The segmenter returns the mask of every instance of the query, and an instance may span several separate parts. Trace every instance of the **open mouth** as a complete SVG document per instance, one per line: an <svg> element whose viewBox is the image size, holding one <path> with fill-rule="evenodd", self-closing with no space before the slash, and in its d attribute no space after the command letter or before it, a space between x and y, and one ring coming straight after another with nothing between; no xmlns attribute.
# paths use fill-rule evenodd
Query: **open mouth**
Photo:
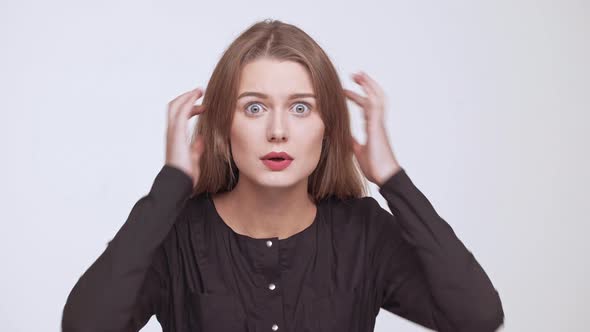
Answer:
<svg viewBox="0 0 590 332"><path fill-rule="evenodd" d="M290 159L281 158L275 157L277 158L272 158L262 159L262 162L270 169L274 171L278 171L282 170L286 168L291 164L292 160Z"/></svg>

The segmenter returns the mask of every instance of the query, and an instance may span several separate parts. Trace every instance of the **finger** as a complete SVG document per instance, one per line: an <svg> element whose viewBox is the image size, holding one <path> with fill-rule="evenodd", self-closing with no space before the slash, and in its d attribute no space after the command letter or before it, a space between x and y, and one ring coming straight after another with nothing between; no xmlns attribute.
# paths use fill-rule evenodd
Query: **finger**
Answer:
<svg viewBox="0 0 590 332"><path fill-rule="evenodd" d="M204 149L204 139L202 134L198 134L195 139L191 146L191 148L195 153L194 157L199 158L202 153Z"/></svg>
<svg viewBox="0 0 590 332"><path fill-rule="evenodd" d="M180 112L178 113L185 113L183 114L189 113L192 109L192 107L196 105L193 104L203 95L203 89L199 87L194 90L190 93L180 102L179 101L180 108Z"/></svg>
<svg viewBox="0 0 590 332"><path fill-rule="evenodd" d="M352 143L352 147L355 154L361 153L360 152L362 148L362 146L351 134L350 138Z"/></svg>
<svg viewBox="0 0 590 332"><path fill-rule="evenodd" d="M197 115L203 113L205 110L205 106L201 104L202 105L194 105L190 111L189 114L189 118L195 115Z"/></svg>
<svg viewBox="0 0 590 332"><path fill-rule="evenodd" d="M184 93L177 97L168 104L170 116L175 119L182 109L182 105L186 104L192 98L193 98L201 93L202 93L202 89L198 86L197 88L190 91ZM193 103L194 105L194 100Z"/></svg>
<svg viewBox="0 0 590 332"><path fill-rule="evenodd" d="M380 98L382 98L384 94L383 90L382 89L378 83L370 76L365 72L361 70L361 75L367 83L368 87L372 90L374 95Z"/></svg>
<svg viewBox="0 0 590 332"><path fill-rule="evenodd" d="M185 101L178 107L180 109L176 113L176 120L181 122L188 121L189 114L194 108L196 100L200 98L203 94L202 88L198 88L194 90L193 89L193 93L189 95Z"/></svg>
<svg viewBox="0 0 590 332"><path fill-rule="evenodd" d="M173 107L179 105L186 101L192 94L196 92L199 88L198 87L194 89L186 92L178 96L169 102L168 105L171 109L172 108L176 109L178 107Z"/></svg>
<svg viewBox="0 0 590 332"><path fill-rule="evenodd" d="M351 75L352 78L355 82L356 83L360 85L362 89L368 97L369 99L373 99L377 97L377 96L370 85L369 85L366 77L359 72Z"/></svg>
<svg viewBox="0 0 590 332"><path fill-rule="evenodd" d="M367 97L362 96L358 94L353 91L346 89L344 89L346 95L358 105L360 106L364 117L365 121L367 121L369 117L368 111L370 104L369 106L369 101Z"/></svg>
<svg viewBox="0 0 590 332"><path fill-rule="evenodd" d="M343 89L345 93L345 95L358 105L364 108L366 105L368 101L366 97L362 96L359 94L351 90L345 89Z"/></svg>
<svg viewBox="0 0 590 332"><path fill-rule="evenodd" d="M173 105L169 106L168 115L168 120L169 124L167 130L173 135L179 137L186 137L187 133L187 129L188 119L187 113L191 111L193 107L188 105L194 105L195 101L203 94L201 88L197 88L182 95L180 95L184 97L180 98L180 97L175 100ZM179 104L182 100L185 104Z"/></svg>

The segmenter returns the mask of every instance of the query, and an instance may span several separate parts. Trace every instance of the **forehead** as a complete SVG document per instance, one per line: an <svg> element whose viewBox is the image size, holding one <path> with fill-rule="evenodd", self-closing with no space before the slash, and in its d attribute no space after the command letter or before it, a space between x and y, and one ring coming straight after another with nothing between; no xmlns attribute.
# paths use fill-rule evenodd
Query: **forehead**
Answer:
<svg viewBox="0 0 590 332"><path fill-rule="evenodd" d="M243 67L238 91L238 95L244 92L259 92L269 94L271 97L284 98L293 93L313 93L313 85L309 74L304 66L296 62L290 61L280 61L266 58L262 58L249 63Z"/></svg>

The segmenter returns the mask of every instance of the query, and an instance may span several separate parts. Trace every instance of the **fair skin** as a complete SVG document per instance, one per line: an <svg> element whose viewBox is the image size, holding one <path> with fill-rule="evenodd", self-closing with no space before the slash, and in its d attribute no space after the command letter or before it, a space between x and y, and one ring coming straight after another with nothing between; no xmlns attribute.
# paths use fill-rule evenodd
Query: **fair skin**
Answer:
<svg viewBox="0 0 590 332"><path fill-rule="evenodd" d="M216 194L212 196L216 209L225 222L236 232L254 238L287 238L311 225L317 209L307 192L307 180L319 162L323 136L325 128L314 97L287 98L293 93L313 93L311 79L303 66L294 62L284 62L263 58L249 63L243 68L238 95L248 92L264 93L266 97L249 95L238 99L230 134L231 150L240 174L236 187L230 192ZM393 153L385 129L385 95L379 85L363 71L352 76L353 80L362 87L366 97L345 88L344 95L363 109L367 141L363 146L352 137L353 149L362 171L368 180L380 186L389 178L401 169ZM203 95L202 89L198 88L178 97L169 103L166 163L182 170L191 176L195 185L200 175L198 165L203 149L202 137L198 137L193 145L189 147L187 134L185 130L189 118L205 111L201 105L194 105L195 101ZM269 170L259 159L270 151L286 151L293 159L291 165L282 171Z"/></svg>
<svg viewBox="0 0 590 332"><path fill-rule="evenodd" d="M213 195L213 200L220 215L236 232L255 238L264 238L277 237L281 239L301 231L312 223L316 212L316 207L307 192L308 178L319 162L323 136L325 128L314 97L310 96L289 99L291 94L304 94L313 95L312 82L304 66L293 62L284 62L263 58L254 61L244 66L238 90L238 98L230 134L231 149L234 160L240 172L240 176L235 188L229 192ZM271 170L259 159L271 151L288 153L293 159L289 167L280 171ZM251 95L248 93L260 93L267 96Z"/></svg>

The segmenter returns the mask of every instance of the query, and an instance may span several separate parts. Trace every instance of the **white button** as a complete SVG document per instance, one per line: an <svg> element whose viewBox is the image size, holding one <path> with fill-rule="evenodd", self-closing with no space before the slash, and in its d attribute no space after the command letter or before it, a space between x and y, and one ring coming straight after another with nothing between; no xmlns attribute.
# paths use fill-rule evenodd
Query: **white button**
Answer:
<svg viewBox="0 0 590 332"><path fill-rule="evenodd" d="M271 240L267 240L266 243L267 247L271 247L272 245L272 241Z"/></svg>
<svg viewBox="0 0 590 332"><path fill-rule="evenodd" d="M273 324L272 326L272 330L275 331L279 330L278 329L278 325L277 324Z"/></svg>
<svg viewBox="0 0 590 332"><path fill-rule="evenodd" d="M270 283L268 287L270 290L274 290L276 287L277 286L273 283Z"/></svg>

